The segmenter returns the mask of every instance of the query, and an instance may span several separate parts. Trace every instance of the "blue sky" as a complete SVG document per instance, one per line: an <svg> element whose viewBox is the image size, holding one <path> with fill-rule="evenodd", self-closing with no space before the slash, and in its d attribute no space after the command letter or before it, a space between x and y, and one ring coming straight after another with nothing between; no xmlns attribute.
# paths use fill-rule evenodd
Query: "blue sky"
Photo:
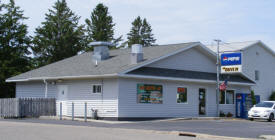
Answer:
<svg viewBox="0 0 275 140"><path fill-rule="evenodd" d="M209 44L213 43L213 39L220 39L226 42L236 42L254 40L261 40L275 51L275 0L191 0L66 0L69 6L77 15L81 16L80 23L84 24L84 20L89 17L92 10L99 2L101 2L108 6L110 13L113 17L116 24L115 29L115 36L123 35L125 40L126 34L130 31L131 23L135 17L139 16L147 18L152 27L158 44L167 44L180 43L194 41L199 41L205 44ZM50 9L56 0L15 0L16 4L20 6L25 12L25 16L30 17L26 22L29 27L30 34L33 34L35 28L41 24L45 17L45 13Z"/></svg>

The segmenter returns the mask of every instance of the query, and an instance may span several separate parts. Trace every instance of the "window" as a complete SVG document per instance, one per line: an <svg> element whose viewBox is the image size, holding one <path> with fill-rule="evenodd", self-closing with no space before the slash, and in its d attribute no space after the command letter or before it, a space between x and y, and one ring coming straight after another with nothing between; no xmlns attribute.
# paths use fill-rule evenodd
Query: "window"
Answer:
<svg viewBox="0 0 275 140"><path fill-rule="evenodd" d="M225 91L220 91L220 98L219 103L221 104L225 104Z"/></svg>
<svg viewBox="0 0 275 140"><path fill-rule="evenodd" d="M102 93L102 85L92 85L92 93Z"/></svg>
<svg viewBox="0 0 275 140"><path fill-rule="evenodd" d="M255 70L255 80L259 80L259 71L257 70Z"/></svg>
<svg viewBox="0 0 275 140"><path fill-rule="evenodd" d="M234 91L232 90L225 90L227 91L222 91L220 92L220 96L219 103L222 104L234 104Z"/></svg>
<svg viewBox="0 0 275 140"><path fill-rule="evenodd" d="M226 104L234 104L234 91L233 90L230 90L226 91Z"/></svg>
<svg viewBox="0 0 275 140"><path fill-rule="evenodd" d="M177 93L177 103L187 103L187 88L179 87L178 86Z"/></svg>
<svg viewBox="0 0 275 140"><path fill-rule="evenodd" d="M162 92L163 88L162 85L146 84L137 84L137 103L141 103L156 104L161 104L163 103L163 99L162 98L163 94Z"/></svg>

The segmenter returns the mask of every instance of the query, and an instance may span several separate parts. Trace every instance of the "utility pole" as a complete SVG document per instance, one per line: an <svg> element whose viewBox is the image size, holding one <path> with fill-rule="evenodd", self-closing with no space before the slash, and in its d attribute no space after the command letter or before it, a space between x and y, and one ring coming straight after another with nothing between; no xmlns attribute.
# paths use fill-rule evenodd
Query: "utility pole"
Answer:
<svg viewBox="0 0 275 140"><path fill-rule="evenodd" d="M219 83L220 79L219 81L220 71L220 66L219 51L219 47L221 40L217 39L213 40L216 42L217 42L217 62L216 60L217 73L216 88L216 97L217 111L217 117L219 117L219 112L220 114L219 109Z"/></svg>

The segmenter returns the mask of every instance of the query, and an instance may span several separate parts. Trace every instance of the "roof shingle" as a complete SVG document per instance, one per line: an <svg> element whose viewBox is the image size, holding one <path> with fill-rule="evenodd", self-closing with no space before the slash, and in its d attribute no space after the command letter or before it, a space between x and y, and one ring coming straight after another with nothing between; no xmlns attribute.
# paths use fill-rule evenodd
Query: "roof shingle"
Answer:
<svg viewBox="0 0 275 140"><path fill-rule="evenodd" d="M8 80L19 80L33 78L57 77L70 76L83 76L113 74L121 72L139 65L141 65L151 60L156 59L160 57L177 51L188 47L192 45L198 44L198 42L192 42L188 43L176 44L167 45L163 45L148 47L143 47L144 57L144 61L137 64L130 64L130 55L131 49L126 49L110 50L110 58L106 60L99 62L97 67L92 59L92 52L89 52L74 56L54 63L18 75L7 79Z"/></svg>

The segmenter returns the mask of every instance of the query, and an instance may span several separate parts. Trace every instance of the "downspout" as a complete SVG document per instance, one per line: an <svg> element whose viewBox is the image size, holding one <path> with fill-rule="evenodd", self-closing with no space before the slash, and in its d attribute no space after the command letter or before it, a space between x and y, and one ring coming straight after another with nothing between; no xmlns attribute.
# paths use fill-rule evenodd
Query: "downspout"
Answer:
<svg viewBox="0 0 275 140"><path fill-rule="evenodd" d="M48 84L46 80L47 79L43 79L43 81L45 85L45 98L49 97L48 96Z"/></svg>

